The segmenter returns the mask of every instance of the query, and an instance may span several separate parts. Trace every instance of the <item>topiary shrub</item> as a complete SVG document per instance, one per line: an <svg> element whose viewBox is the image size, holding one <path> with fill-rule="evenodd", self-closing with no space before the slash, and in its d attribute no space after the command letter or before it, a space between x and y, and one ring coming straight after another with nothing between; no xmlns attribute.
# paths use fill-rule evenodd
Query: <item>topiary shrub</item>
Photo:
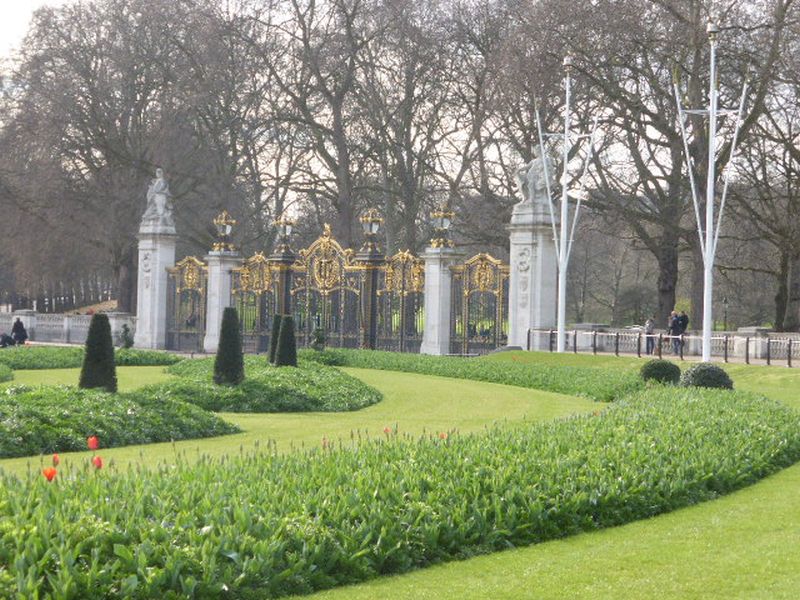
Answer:
<svg viewBox="0 0 800 600"><path fill-rule="evenodd" d="M273 320L270 339L269 358L269 363L274 365L276 352L278 342L279 332L282 319L282 315L279 314L275 314Z"/></svg>
<svg viewBox="0 0 800 600"><path fill-rule="evenodd" d="M666 383L675 384L679 382L681 375L680 368L674 363L668 360L654 359L646 362L642 367L640 371L640 375L644 381L655 381L661 383Z"/></svg>
<svg viewBox="0 0 800 600"><path fill-rule="evenodd" d="M733 389L733 383L729 375L723 369L716 365L709 363L699 363L692 366L683 373L680 379L680 385L685 386L712 388Z"/></svg>
<svg viewBox="0 0 800 600"><path fill-rule="evenodd" d="M285 315L281 320L281 322L276 351L274 365L278 367L285 366L297 367L297 355L293 316Z"/></svg>
<svg viewBox="0 0 800 600"><path fill-rule="evenodd" d="M241 335L237 310L233 307L225 307L223 314L219 342L214 367L214 374L213 379L216 384L238 385L244 378L244 364Z"/></svg>
<svg viewBox="0 0 800 600"><path fill-rule="evenodd" d="M117 384L116 369L113 344L110 325L107 315L100 313L95 313L91 319L85 347L85 353L79 381L79 388L102 388L110 392L117 392Z"/></svg>

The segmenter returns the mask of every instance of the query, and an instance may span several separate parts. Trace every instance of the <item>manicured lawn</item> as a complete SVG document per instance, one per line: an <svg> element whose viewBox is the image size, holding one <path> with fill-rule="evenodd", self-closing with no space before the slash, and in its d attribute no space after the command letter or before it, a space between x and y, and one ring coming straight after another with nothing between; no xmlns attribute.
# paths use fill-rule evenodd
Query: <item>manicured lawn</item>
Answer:
<svg viewBox="0 0 800 600"><path fill-rule="evenodd" d="M70 369L32 370L22 370L14 371L14 380L0 385L0 387L17 384L34 385L77 385L80 373L80 368ZM119 391L126 391L147 385L162 382L172 377L164 372L165 366L148 366L146 367L118 367L117 372Z"/></svg>
<svg viewBox="0 0 800 600"><path fill-rule="evenodd" d="M400 431L416 434L457 429L463 432L479 430L495 421L548 420L565 415L596 410L603 405L589 400L495 384L391 372L356 369L344 369L384 393L384 401L357 412L340 413L253 414L225 413L222 417L242 427L244 433L208 439L103 450L103 458L113 460L118 467L138 463L152 464L173 459L176 452L184 452L189 459L202 455L219 456L248 449L272 439L276 441L279 450L289 450L294 445L320 445L323 437L337 443L339 439L349 444L351 435L381 435L384 427L398 425ZM1 460L0 467L10 472L23 473L29 468L39 467L40 457ZM66 383L56 377L78 377L57 371L36 371L55 382ZM62 454L62 464L74 459L84 462L89 453ZM140 369L158 369L162 367L118 368L118 373L131 368L130 377L135 380Z"/></svg>

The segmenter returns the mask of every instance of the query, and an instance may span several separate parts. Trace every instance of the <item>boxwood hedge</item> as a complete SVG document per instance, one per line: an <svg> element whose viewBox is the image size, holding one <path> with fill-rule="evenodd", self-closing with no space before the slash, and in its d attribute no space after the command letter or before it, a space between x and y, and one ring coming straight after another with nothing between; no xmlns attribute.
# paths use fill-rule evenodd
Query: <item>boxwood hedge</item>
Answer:
<svg viewBox="0 0 800 600"><path fill-rule="evenodd" d="M379 391L339 370L314 363L303 362L298 369L284 369L270 366L263 356L245 356L246 378L237 386L221 386L212 384L213 359L203 359L184 361L168 368L168 372L179 376L178 380L143 388L141 394L165 394L170 397L195 404L205 409L220 412L336 412L357 410L378 402L383 398Z"/></svg>
<svg viewBox="0 0 800 600"><path fill-rule="evenodd" d="M483 381L587 397L600 401L613 401L643 386L643 382L636 372L603 368L565 366L546 364L523 364L467 358L434 356L367 350L327 349L323 351L304 350L299 353L303 359L329 365L358 367L418 373L422 374Z"/></svg>
<svg viewBox="0 0 800 600"><path fill-rule="evenodd" d="M87 435L98 435L104 447L118 446L215 436L237 432L238 428L195 406L169 398L166 394L142 394L135 392L112 394L95 390L84 390L69 386L45 386L37 387L15 386L0 392L0 457L4 458L54 452L85 450Z"/></svg>
<svg viewBox="0 0 800 600"><path fill-rule="evenodd" d="M38 369L76 368L82 365L84 353L84 347L77 347L35 346L27 345L19 347L8 348L0 350L0 365L5 365L15 370ZM116 350L115 357L117 366L157 366L174 364L183 359L179 356L167 352L129 348Z"/></svg>
<svg viewBox="0 0 800 600"><path fill-rule="evenodd" d="M0 364L0 382L5 382L13 380L13 371L7 366L3 364Z"/></svg>
<svg viewBox="0 0 800 600"><path fill-rule="evenodd" d="M395 434L359 445L277 455L271 445L254 453L188 465L180 461L155 469L91 472L87 469L68 472L49 483L39 475L27 483L5 475L0 491L0 597L251 598L308 592L451 559L625 523L712 498L744 486L800 459L800 413L748 394L681 388L661 388L639 393L600 413L544 424L495 429L471 436L409 438Z"/></svg>

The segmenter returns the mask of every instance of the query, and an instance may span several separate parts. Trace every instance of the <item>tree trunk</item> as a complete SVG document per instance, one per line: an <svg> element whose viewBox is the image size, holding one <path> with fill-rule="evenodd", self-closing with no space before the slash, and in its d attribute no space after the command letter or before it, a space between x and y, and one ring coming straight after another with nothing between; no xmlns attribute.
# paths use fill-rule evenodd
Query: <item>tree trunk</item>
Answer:
<svg viewBox="0 0 800 600"><path fill-rule="evenodd" d="M678 243L677 236L671 236L665 231L657 257L659 272L657 285L658 289L658 309L657 322L665 326L670 312L674 309L678 276Z"/></svg>
<svg viewBox="0 0 800 600"><path fill-rule="evenodd" d="M786 276L781 280L784 282L783 289L785 293L785 299L781 331L798 331L800 328L800 257L793 256L791 257L786 257ZM776 318L776 329L778 324Z"/></svg>
<svg viewBox="0 0 800 600"><path fill-rule="evenodd" d="M137 292L135 280L136 280L137 269L133 257L133 253L129 253L121 263L115 270L115 274L117 293L117 310L123 312L134 313L136 309L136 296Z"/></svg>

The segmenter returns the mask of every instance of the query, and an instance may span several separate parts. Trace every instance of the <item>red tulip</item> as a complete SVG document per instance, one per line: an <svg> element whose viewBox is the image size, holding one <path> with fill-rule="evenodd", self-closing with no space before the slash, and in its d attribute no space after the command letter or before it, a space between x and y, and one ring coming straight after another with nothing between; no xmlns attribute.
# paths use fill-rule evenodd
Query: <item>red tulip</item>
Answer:
<svg viewBox="0 0 800 600"><path fill-rule="evenodd" d="M42 470L42 472L43 476L47 479L48 482L50 482L55 478L57 474L57 470L53 467L48 467Z"/></svg>
<svg viewBox="0 0 800 600"><path fill-rule="evenodd" d="M54 453L52 457L52 461L53 467L57 467L60 463L60 458L58 454L56 453Z"/></svg>
<svg viewBox="0 0 800 600"><path fill-rule="evenodd" d="M87 445L90 450L97 450L99 447L99 439L94 435L93 435L87 438Z"/></svg>
<svg viewBox="0 0 800 600"><path fill-rule="evenodd" d="M384 428L383 431L386 435L389 435L391 432L391 428L387 426L387 427Z"/></svg>
<svg viewBox="0 0 800 600"><path fill-rule="evenodd" d="M101 457L99 456L93 456L91 461L95 468L100 470L103 466L103 462Z"/></svg>
<svg viewBox="0 0 800 600"><path fill-rule="evenodd" d="M446 432L443 432L439 433L439 438L443 440L445 440L448 438L448 434Z"/></svg>

